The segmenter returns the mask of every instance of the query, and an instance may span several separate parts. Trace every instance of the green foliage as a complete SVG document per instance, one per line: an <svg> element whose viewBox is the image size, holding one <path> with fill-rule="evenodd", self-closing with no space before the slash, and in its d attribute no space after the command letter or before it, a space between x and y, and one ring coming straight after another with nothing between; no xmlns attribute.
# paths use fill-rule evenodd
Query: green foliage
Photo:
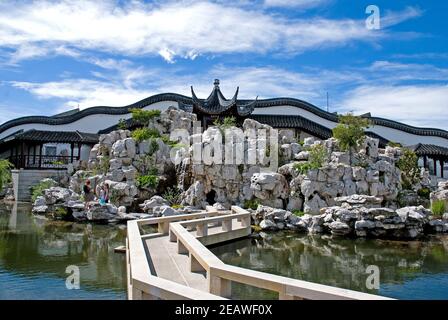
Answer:
<svg viewBox="0 0 448 320"><path fill-rule="evenodd" d="M48 189L55 186L54 182L51 180L42 180L37 184L32 187L31 186L32 202L35 202L37 198L38 197L43 195L45 189Z"/></svg>
<svg viewBox="0 0 448 320"><path fill-rule="evenodd" d="M0 160L0 192L3 188L3 187L11 181L11 170L13 167L13 165L7 160Z"/></svg>
<svg viewBox="0 0 448 320"><path fill-rule="evenodd" d="M420 170L418 166L418 157L413 150L406 148L402 148L403 154L397 162L396 165L401 171L402 185L404 189L410 190L414 184L418 183L420 179Z"/></svg>
<svg viewBox="0 0 448 320"><path fill-rule="evenodd" d="M61 219L66 217L68 213L67 209L64 207L57 207L54 212L54 214L55 218L59 218Z"/></svg>
<svg viewBox="0 0 448 320"><path fill-rule="evenodd" d="M293 167L297 171L301 174L307 174L309 170L316 169L318 168L313 168L310 163L311 162L305 161L307 162L303 162L295 163Z"/></svg>
<svg viewBox="0 0 448 320"><path fill-rule="evenodd" d="M127 123L126 120L122 118L123 119L120 119L117 125L117 128L120 130L126 130L128 126L127 127Z"/></svg>
<svg viewBox="0 0 448 320"><path fill-rule="evenodd" d="M244 203L244 208L247 209L251 209L256 210L260 204L259 200L257 199L253 199L249 200L246 200Z"/></svg>
<svg viewBox="0 0 448 320"><path fill-rule="evenodd" d="M155 129L150 129L145 127L143 128L138 128L133 131L132 132L132 138L133 138L139 143L147 140L161 137L161 136L159 131Z"/></svg>
<svg viewBox="0 0 448 320"><path fill-rule="evenodd" d="M302 217L305 213L303 211L299 210L293 210L292 212L295 216Z"/></svg>
<svg viewBox="0 0 448 320"><path fill-rule="evenodd" d="M229 117L224 117L222 120L218 118L213 122L214 125L219 128L222 134L224 134L225 130L231 128L231 127L235 127L237 126L237 122L235 117L231 116L230 117L228 116Z"/></svg>
<svg viewBox="0 0 448 320"><path fill-rule="evenodd" d="M397 142L389 141L387 144L387 146L394 147L394 148L397 147L402 147L402 144L401 144Z"/></svg>
<svg viewBox="0 0 448 320"><path fill-rule="evenodd" d="M371 124L369 120L361 117L355 116L351 113L347 113L349 114L339 116L339 123L333 130L333 135L339 142L339 147L344 151L352 150L351 149L356 147L363 142L365 138L365 134L364 130L370 126Z"/></svg>
<svg viewBox="0 0 448 320"><path fill-rule="evenodd" d="M294 165L294 169L298 171L301 174L306 174L310 170L314 170L323 167L326 162L328 158L328 154L326 149L324 145L320 144L314 144L309 149L309 160L306 162L299 162Z"/></svg>
<svg viewBox="0 0 448 320"><path fill-rule="evenodd" d="M137 187L142 188L150 188L154 189L157 188L159 181L159 179L157 175L149 174L147 175L142 175L138 176L137 181Z"/></svg>
<svg viewBox="0 0 448 320"><path fill-rule="evenodd" d="M174 148L181 148L185 146L177 141L169 140L171 139L167 136L165 135L161 137L162 141L167 145Z"/></svg>
<svg viewBox="0 0 448 320"><path fill-rule="evenodd" d="M430 199L430 195L431 191L429 188L425 187L422 188L417 191L418 196L419 196L426 199Z"/></svg>
<svg viewBox="0 0 448 320"><path fill-rule="evenodd" d="M182 194L182 190L176 187L171 187L166 190L162 196L165 200L167 200L170 206L174 208L176 205L176 207L181 206L180 204L182 199L181 198Z"/></svg>
<svg viewBox="0 0 448 320"><path fill-rule="evenodd" d="M105 175L109 171L110 165L110 157L108 156L103 156L101 160L92 168L92 171L93 175Z"/></svg>
<svg viewBox="0 0 448 320"><path fill-rule="evenodd" d="M132 114L132 118L135 124L144 126L147 125L150 120L156 117L160 116L161 112L160 110L147 110L136 108L130 110Z"/></svg>
<svg viewBox="0 0 448 320"><path fill-rule="evenodd" d="M446 212L445 202L442 200L437 200L432 202L431 210L434 216L440 217L441 216Z"/></svg>

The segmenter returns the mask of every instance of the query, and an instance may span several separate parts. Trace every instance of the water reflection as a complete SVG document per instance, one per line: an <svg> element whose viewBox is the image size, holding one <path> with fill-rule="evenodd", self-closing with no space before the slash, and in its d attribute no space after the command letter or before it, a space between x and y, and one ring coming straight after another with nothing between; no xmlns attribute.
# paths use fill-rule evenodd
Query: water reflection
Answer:
<svg viewBox="0 0 448 320"><path fill-rule="evenodd" d="M1 205L0 210L0 299L125 299L125 256L113 252L114 247L124 244L126 233L123 226L114 226L83 224L69 222L51 221L33 216L28 205L16 205L10 206ZM65 286L65 280L68 275L65 271L68 265L77 265L80 270L81 290L67 290Z"/></svg>
<svg viewBox="0 0 448 320"><path fill-rule="evenodd" d="M268 234L263 239L245 239L211 249L226 263L289 277L319 283L402 299L448 299L448 236L429 238L423 241L391 241L367 239L333 239L329 236L305 236L285 232ZM366 268L370 265L377 265L380 269L380 290L367 290L366 285ZM251 296L255 298L276 298L273 294L256 291L248 287L236 285L233 294L239 298Z"/></svg>

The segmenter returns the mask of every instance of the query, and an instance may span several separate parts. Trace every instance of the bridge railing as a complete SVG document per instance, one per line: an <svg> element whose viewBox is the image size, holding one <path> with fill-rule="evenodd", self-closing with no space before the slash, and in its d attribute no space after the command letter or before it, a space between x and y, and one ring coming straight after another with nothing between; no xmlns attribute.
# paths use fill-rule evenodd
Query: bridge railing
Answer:
<svg viewBox="0 0 448 320"><path fill-rule="evenodd" d="M231 283L236 282L276 292L281 300L305 299L314 300L342 299L351 300L389 300L389 298L350 290L323 285L266 273L229 265L224 263L205 247L203 239L207 237L207 226L211 223L220 223L222 228L221 234L227 234L232 231L232 220L241 220L241 230L247 233L248 227L250 232L250 213L240 207L232 206L232 214L228 215L194 220L186 222L176 222L170 224L170 241L177 241L179 253L189 254L190 260L190 268L191 272L206 271L209 292L215 295L231 298ZM185 228L196 226L196 237Z"/></svg>
<svg viewBox="0 0 448 320"><path fill-rule="evenodd" d="M174 221L187 220L205 216L223 214L223 213L209 208L210 211L196 214L182 215L141 220L128 221L127 228L126 251L126 260L128 295L128 299L133 300L151 300L155 299L172 300L192 300L196 299L203 300L225 299L222 297L218 296L199 290L182 285L175 282L158 277L152 274L151 269L146 253L143 241L150 236L156 237L165 235L166 223ZM160 232L155 234L145 235L141 234L140 227L149 224L157 224Z"/></svg>

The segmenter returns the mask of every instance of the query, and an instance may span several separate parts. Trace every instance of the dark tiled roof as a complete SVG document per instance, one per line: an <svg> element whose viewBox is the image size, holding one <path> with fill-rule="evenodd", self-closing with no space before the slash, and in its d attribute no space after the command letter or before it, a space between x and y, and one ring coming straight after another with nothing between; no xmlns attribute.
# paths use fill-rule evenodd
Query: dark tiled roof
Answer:
<svg viewBox="0 0 448 320"><path fill-rule="evenodd" d="M118 115L122 115L130 113L130 109L137 108L142 108L155 103L165 101L171 101L186 105L193 106L193 99L183 95L172 93L165 93L152 96L127 106L121 107L111 107L103 106L88 108L65 116L61 115L57 117L37 116L24 117L11 120L0 125L0 133L13 127L24 124L35 123L53 125L61 125L73 122L83 118L87 116L101 114ZM279 106L292 106L312 113L330 121L337 122L338 118L337 114L327 112L314 105L298 99L290 98L276 98L270 99L257 100L255 108L263 108ZM437 136L448 140L448 131L434 128L423 128L415 127L387 119L376 117L369 117L373 124L395 129L421 136ZM248 104L255 103L255 100L238 100L238 104Z"/></svg>
<svg viewBox="0 0 448 320"><path fill-rule="evenodd" d="M300 116L273 115L261 115L251 114L249 118L276 128L298 128L303 130L310 134L322 139L329 139L332 135L332 131L325 127L312 121Z"/></svg>
<svg viewBox="0 0 448 320"><path fill-rule="evenodd" d="M98 134L87 133L76 131L48 131L36 130L32 129L27 131L22 131L8 137L0 141L0 143L14 140L17 141L48 142L59 143L81 143L94 144L98 142L99 138Z"/></svg>
<svg viewBox="0 0 448 320"><path fill-rule="evenodd" d="M237 89L232 99L227 100L222 93L219 87L219 80L215 78L214 87L211 93L207 99L198 99L194 91L193 87L191 87L192 101L192 108L193 112L198 113L202 113L212 115L218 115L227 112L231 111L236 112L240 116L246 116L252 113L257 102L257 99L247 103L242 103L237 99L239 90L239 86ZM182 109L186 110L185 105L181 105Z"/></svg>
<svg viewBox="0 0 448 320"><path fill-rule="evenodd" d="M407 147L415 151L415 153L419 156L425 156L423 155L429 156L433 156L448 157L448 148L430 144L420 144L422 143L415 145Z"/></svg>

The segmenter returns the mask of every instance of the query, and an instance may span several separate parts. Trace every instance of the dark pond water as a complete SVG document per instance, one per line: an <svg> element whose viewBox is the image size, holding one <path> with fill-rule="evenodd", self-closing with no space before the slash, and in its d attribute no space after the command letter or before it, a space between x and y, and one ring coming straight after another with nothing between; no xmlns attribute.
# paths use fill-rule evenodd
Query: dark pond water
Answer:
<svg viewBox="0 0 448 320"><path fill-rule="evenodd" d="M114 248L125 243L126 230L121 226L93 225L50 221L40 218L34 218L30 211L30 207L26 205L0 205L0 299L126 299L126 278L125 255L114 253ZM68 266L78 266L80 273L80 289L67 290L66 279L70 274L65 272Z"/></svg>
<svg viewBox="0 0 448 320"><path fill-rule="evenodd" d="M299 279L402 299L448 299L448 237L433 237L423 241L402 242L398 241L338 239L304 236L292 233L265 234L264 239L245 239L210 249L224 261L231 264ZM10 206L0 205L0 299L126 299L126 272L124 255L114 253L113 248L124 244L126 233L125 226L97 225L50 221L33 217L28 205ZM277 298L272 293L236 284L232 284L234 298L258 298L262 299ZM378 265L380 272L380 290L367 290L365 284L367 276L366 269L368 265ZM70 264L80 268L80 290L70 290L66 289L67 268ZM145 232L155 232L150 228Z"/></svg>
<svg viewBox="0 0 448 320"><path fill-rule="evenodd" d="M287 232L283 233L265 234L264 239L246 239L213 248L212 251L225 262L229 264L308 281L318 283L401 299L448 299L448 236L429 238L423 241L395 241L356 239L333 239L328 236L305 236ZM243 298L247 297L265 299L276 298L273 293L233 283L232 294L235 298ZM379 267L380 273L380 290L367 290L366 285L367 275L366 268L370 265L375 265Z"/></svg>

